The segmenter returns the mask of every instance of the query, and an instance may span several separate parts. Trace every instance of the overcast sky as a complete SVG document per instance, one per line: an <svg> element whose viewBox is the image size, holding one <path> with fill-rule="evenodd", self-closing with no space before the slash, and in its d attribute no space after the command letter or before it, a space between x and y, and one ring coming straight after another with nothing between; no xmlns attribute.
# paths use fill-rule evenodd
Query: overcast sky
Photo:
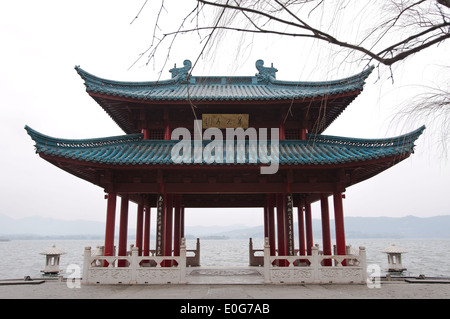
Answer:
<svg viewBox="0 0 450 319"><path fill-rule="evenodd" d="M0 214L21 218L34 215L70 220L81 219L105 221L106 203L102 189L67 173L42 160L34 151L34 144L23 128L27 125L47 135L63 138L92 138L124 134L94 100L87 95L82 80L74 69L75 64L97 76L117 80L138 81L155 80L164 63L161 59L146 67L143 59L127 70L150 43L153 23L150 10L145 10L134 23L130 24L144 1L45 1L1 1L0 6L0 74L1 116L0 165L1 169ZM437 140L438 133L427 129L417 142L415 154L403 162L373 178L347 189L344 210L345 216L388 216L397 217L412 215L421 217L450 214L450 166ZM324 134L353 137L380 138L406 133L427 124L428 118L413 124L392 120L400 106L410 102L422 85L434 85L442 76L439 66L445 64L449 54L449 43L417 55L394 69L395 82L388 80L389 73L382 71L380 80L376 69L368 79L364 91L329 128ZM362 71L363 65L334 65L329 51L308 48L311 43L299 40L255 38L253 44L237 57L234 48L239 41L230 41L229 47L222 45L212 58L200 60L193 75L252 75L256 74L255 61L260 58L278 69L277 80L328 80L342 78ZM188 210L186 225L236 224L259 225L263 223L262 210L247 211L236 209L232 211ZM185 59L195 60L200 48L197 39L177 42L161 75L162 79L170 78L169 70L176 62L180 67ZM135 223L135 206L131 206L130 225ZM313 218L319 218L320 212L318 206L314 206Z"/></svg>

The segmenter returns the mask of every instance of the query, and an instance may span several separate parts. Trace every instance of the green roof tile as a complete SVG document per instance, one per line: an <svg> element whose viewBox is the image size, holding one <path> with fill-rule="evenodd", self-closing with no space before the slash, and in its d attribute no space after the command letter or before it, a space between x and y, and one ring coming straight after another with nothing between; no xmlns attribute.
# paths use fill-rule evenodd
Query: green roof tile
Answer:
<svg viewBox="0 0 450 319"><path fill-rule="evenodd" d="M226 76L191 76L187 67L171 69L173 77L168 80L149 82L135 82L113 81L95 76L76 66L75 69L85 82L86 90L93 93L145 101L183 101L188 99L210 101L244 101L300 99L331 95L354 91L362 90L366 79L374 68L370 67L358 74L347 78L332 81L308 82L280 81L275 79L275 73L269 69L266 73L259 68L260 73L255 76L238 76L234 77ZM190 62L186 59L185 66L189 66ZM174 73L174 69L183 71Z"/></svg>
<svg viewBox="0 0 450 319"><path fill-rule="evenodd" d="M50 156L71 159L89 163L98 163L110 165L187 165L174 162L171 157L172 148L180 141L164 140L142 140L142 134L134 134L94 139L73 140L53 138L42 134L26 126L26 131L36 143L36 152ZM311 134L307 135L307 140L279 140L279 165L337 165L347 163L364 161L394 156L404 156L414 151L414 143L426 127L422 127L408 134L393 138L381 139L360 139ZM234 153L234 163L216 163L208 164L205 158L199 165L260 165L265 162L260 156L257 146L250 146L247 141L245 153L245 162L239 164ZM224 144L223 151L223 158L226 158L226 148ZM194 155L190 154L190 163L194 162ZM210 141L203 141L203 147L210 143ZM254 163L249 162L250 157L256 159ZM192 144L191 151L195 150Z"/></svg>

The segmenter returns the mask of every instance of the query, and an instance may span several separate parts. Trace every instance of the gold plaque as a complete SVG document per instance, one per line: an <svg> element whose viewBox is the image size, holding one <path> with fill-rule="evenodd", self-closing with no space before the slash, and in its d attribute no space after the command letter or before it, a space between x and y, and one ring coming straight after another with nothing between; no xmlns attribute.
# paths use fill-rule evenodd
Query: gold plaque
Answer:
<svg viewBox="0 0 450 319"><path fill-rule="evenodd" d="M202 114L202 125L203 129L212 128L226 129L227 128L240 128L247 129L249 126L249 114Z"/></svg>

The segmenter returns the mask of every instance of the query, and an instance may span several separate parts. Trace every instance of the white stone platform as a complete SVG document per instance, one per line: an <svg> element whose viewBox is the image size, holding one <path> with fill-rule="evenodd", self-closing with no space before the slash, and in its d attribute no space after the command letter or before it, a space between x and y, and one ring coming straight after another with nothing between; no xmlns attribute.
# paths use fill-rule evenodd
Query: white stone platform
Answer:
<svg viewBox="0 0 450 319"><path fill-rule="evenodd" d="M242 267L220 266L202 266L200 267L189 267L186 271L186 283L189 284L264 284L264 269L261 267Z"/></svg>

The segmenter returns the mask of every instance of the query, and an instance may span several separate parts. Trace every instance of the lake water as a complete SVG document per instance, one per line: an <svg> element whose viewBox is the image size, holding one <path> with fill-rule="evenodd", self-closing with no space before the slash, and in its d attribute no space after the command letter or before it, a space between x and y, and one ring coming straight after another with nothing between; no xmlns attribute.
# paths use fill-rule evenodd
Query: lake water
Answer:
<svg viewBox="0 0 450 319"><path fill-rule="evenodd" d="M367 264L378 264L383 271L387 266L387 255L379 251L393 244L408 250L402 257L402 263L408 270L403 274L415 276L422 274L429 276L439 276L450 277L450 239L347 239L347 244L351 244L355 248L365 245L367 252ZM89 246L94 248L99 245L103 245L103 241L99 240L13 240L8 242L0 242L0 279L31 277L36 278L41 276L40 270L45 267L45 256L38 254L53 245L67 252L67 254L61 256L61 261L60 265L63 272L69 264L77 264L82 268L84 247ZM204 240L200 239L201 266L248 266L249 240ZM254 249L263 249L263 239L253 239ZM187 240L187 249L195 249L196 240ZM320 245L320 241L315 241Z"/></svg>

